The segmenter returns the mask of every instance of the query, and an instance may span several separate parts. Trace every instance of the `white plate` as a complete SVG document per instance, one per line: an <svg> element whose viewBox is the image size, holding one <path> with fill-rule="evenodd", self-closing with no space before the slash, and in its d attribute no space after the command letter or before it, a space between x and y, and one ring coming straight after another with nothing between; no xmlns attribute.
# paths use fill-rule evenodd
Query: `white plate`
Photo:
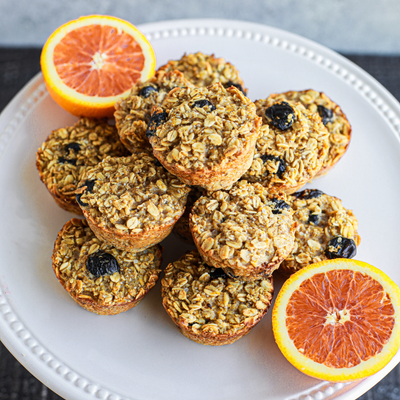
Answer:
<svg viewBox="0 0 400 400"><path fill-rule="evenodd" d="M284 359L273 341L270 312L251 333L233 345L217 347L199 345L182 336L162 308L159 283L137 308L116 316L98 316L84 310L71 300L54 276L50 258L54 241L59 230L73 215L59 209L39 180L35 165L35 152L51 131L77 120L59 108L48 95L40 73L13 100L0 116L0 255L0 338L19 361L46 385L66 399L101 399L114 400L253 399L287 400L355 399L384 377L400 360L399 353L381 372L357 384L333 384L312 379L299 372ZM155 48L158 65L181 57L183 53L201 51L223 57L237 66L252 99L264 98L273 92L312 88L326 93L343 108L353 126L353 138L348 152L332 172L310 185L342 199L344 206L353 210L359 221L359 232L362 239L357 258L383 269L399 285L400 271L398 267L398 225L400 221L398 172L400 168L400 105L386 90L365 72L339 55L315 43L286 32L265 26L242 22L221 20L185 20L151 24L140 27ZM176 259L188 248L171 235L165 242L167 262Z"/></svg>

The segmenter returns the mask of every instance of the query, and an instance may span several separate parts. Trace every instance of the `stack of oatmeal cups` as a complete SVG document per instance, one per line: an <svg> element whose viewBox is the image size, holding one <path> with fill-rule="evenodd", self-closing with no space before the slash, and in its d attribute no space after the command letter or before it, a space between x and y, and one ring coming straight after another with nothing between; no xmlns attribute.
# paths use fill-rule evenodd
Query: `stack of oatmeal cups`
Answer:
<svg viewBox="0 0 400 400"><path fill-rule="evenodd" d="M78 304L97 314L116 314L134 307L155 284L160 274L162 247L158 244L173 231L186 242L193 243L195 248L167 266L161 281L162 300L165 310L184 335L200 344L217 345L231 344L246 334L261 320L270 307L274 291L272 273L277 270L289 275L309 264L328 258L353 257L360 240L357 231L357 221L352 212L343 207L340 200L315 189L299 190L312 179L327 173L346 152L352 129L341 109L324 94L311 90L275 94L253 102L246 96L247 92L236 68L221 58L198 53L186 55L159 68L149 81L137 83L128 97L116 104L115 125L81 118L74 126L54 131L37 152L37 166L42 180L57 203L64 209L83 215L85 219L73 219L64 226L57 237L52 258L54 271L61 284Z"/></svg>

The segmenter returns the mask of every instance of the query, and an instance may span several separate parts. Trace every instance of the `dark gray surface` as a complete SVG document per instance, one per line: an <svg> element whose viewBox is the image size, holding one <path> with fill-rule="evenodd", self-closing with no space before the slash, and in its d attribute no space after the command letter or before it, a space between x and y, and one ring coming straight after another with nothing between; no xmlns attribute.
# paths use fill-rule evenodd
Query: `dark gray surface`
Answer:
<svg viewBox="0 0 400 400"><path fill-rule="evenodd" d="M56 400L61 398L48 389L30 374L8 351L0 342L0 400ZM0 48L0 112L13 97L40 69L40 49ZM345 55L373 76L391 92L400 101L400 81L399 77L400 65L400 56ZM380 382L359 399L365 400L400 400L400 364Z"/></svg>
<svg viewBox="0 0 400 400"><path fill-rule="evenodd" d="M41 46L55 29L66 22L84 15L97 14L110 15L125 19L136 25L161 21L192 18L198 19L207 18L248 21L282 29L302 36L341 52L357 54L400 54L400 26L399 22L400 4L399 0L301 0L200 0L71 0L65 1L43 0L0 0L0 16L4 16L0 25L0 46Z"/></svg>

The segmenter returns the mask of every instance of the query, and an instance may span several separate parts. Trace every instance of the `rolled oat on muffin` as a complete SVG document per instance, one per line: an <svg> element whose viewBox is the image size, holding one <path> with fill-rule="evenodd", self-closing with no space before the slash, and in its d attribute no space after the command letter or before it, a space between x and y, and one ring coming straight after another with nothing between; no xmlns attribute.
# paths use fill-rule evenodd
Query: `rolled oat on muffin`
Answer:
<svg viewBox="0 0 400 400"><path fill-rule="evenodd" d="M53 131L39 149L36 156L36 164L40 178L57 204L65 210L78 214L83 214L76 200L75 193L79 181L86 168L94 166L107 156L123 156L129 154L120 141L115 127L103 121L86 118L81 118L74 125L58 129Z"/></svg>
<svg viewBox="0 0 400 400"><path fill-rule="evenodd" d="M130 152L134 152L138 148L151 148L146 135L147 125L150 118L152 106L161 104L163 100L170 90L176 87L193 87L193 84L186 80L181 72L177 71L157 71L153 77L146 81L136 83L128 97L117 102L115 106L116 110L114 114L118 132L121 141Z"/></svg>
<svg viewBox="0 0 400 400"><path fill-rule="evenodd" d="M347 150L350 142L352 129L350 124L346 116L338 105L334 102L324 93L310 89L301 91L291 91L274 95L275 100L292 101L301 102L306 108L315 113L319 114L329 133L329 150L322 167L315 177L318 177L327 173L341 158Z"/></svg>
<svg viewBox="0 0 400 400"><path fill-rule="evenodd" d="M156 245L140 253L133 253L119 250L112 246L98 239L91 230L85 220L74 218L66 223L59 233L55 243L52 257L53 269L58 280L71 297L81 306L87 310L102 315L114 315L128 310L136 306L156 283L160 273L162 247Z"/></svg>
<svg viewBox="0 0 400 400"><path fill-rule="evenodd" d="M239 75L239 72L235 66L228 62L226 62L224 58L217 58L213 55L209 55L199 52L195 53L185 54L178 60L172 60L159 68L159 70L168 71L172 71L177 70L182 72L187 80L196 86L201 87L206 87L219 82L226 88L232 86L236 87L245 94L247 91L244 87L243 82Z"/></svg>
<svg viewBox="0 0 400 400"><path fill-rule="evenodd" d="M308 110L300 103L278 100L273 95L264 100L257 100L255 104L257 108L257 114L261 117L263 122L257 142L253 161L248 171L244 174L243 178L249 181L262 183L270 192L283 192L290 194L298 190L313 178L321 169L328 152L329 134L319 115Z"/></svg>
<svg viewBox="0 0 400 400"><path fill-rule="evenodd" d="M174 225L184 212L188 193L190 189L177 178L164 169L148 150L139 150L128 157L108 157L96 166L86 171L82 178L77 191L77 198L90 227L98 238L122 250L139 252L162 241L171 232Z"/></svg>
<svg viewBox="0 0 400 400"><path fill-rule="evenodd" d="M207 190L217 190L228 187L238 180L250 166L253 158L255 144L261 123L261 119L257 116L254 104L235 87L225 89L219 82L206 88L177 88L172 90L165 99L161 107L154 107L147 132L155 156L167 170L178 177L187 184L200 186Z"/></svg>
<svg viewBox="0 0 400 400"><path fill-rule="evenodd" d="M231 344L245 335L259 322L269 309L274 292L272 277L249 282L231 278L224 273L222 269L209 266L202 259L197 251L188 252L178 260L168 265L161 281L162 299L165 310L184 335L195 342L206 345L220 345Z"/></svg>
<svg viewBox="0 0 400 400"><path fill-rule="evenodd" d="M358 222L352 211L343 206L341 200L333 196L328 195L317 189L307 189L303 191L295 193L288 197L288 201L294 212L293 217L297 224L297 228L295 232L295 244L292 252L281 264L280 271L287 275L291 274L310 264L318 262L323 260L335 258L351 258L355 256L357 248L360 242L360 237L357 232L358 226Z"/></svg>
<svg viewBox="0 0 400 400"><path fill-rule="evenodd" d="M229 190L212 192L199 198L193 206L189 219L189 223L194 242L205 262L215 267L222 268L229 276L248 281L256 280L271 276L293 249L295 225L293 221L291 208L286 202L286 197L282 194L271 194L259 183L252 184L242 180L237 183Z"/></svg>

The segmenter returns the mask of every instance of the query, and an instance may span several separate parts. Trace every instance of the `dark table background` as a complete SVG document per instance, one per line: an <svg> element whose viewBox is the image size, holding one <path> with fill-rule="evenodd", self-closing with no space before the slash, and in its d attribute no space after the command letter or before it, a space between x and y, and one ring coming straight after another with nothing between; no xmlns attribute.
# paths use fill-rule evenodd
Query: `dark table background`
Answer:
<svg viewBox="0 0 400 400"><path fill-rule="evenodd" d="M61 398L46 387L26 370L8 351L0 341L0 400L60 400ZM34 48L0 48L0 112L18 92L40 69L40 49ZM349 59L365 70L375 78L400 101L400 56L384 56L343 54ZM400 400L400 364L380 382L359 399L363 400Z"/></svg>

